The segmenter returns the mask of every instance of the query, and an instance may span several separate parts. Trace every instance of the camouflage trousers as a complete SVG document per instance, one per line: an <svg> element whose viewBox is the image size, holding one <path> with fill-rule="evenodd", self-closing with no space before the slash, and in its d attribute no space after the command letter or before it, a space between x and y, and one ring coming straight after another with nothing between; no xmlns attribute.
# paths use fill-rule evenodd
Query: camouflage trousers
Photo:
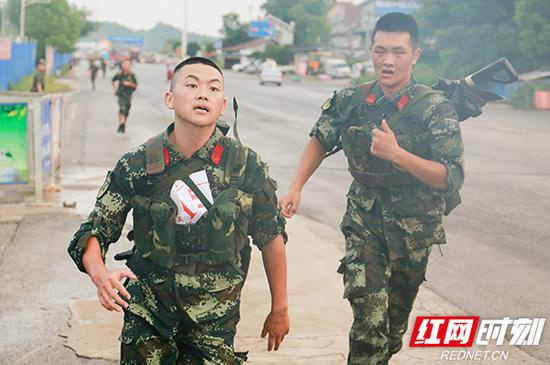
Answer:
<svg viewBox="0 0 550 365"><path fill-rule="evenodd" d="M240 295L245 275L240 268L232 264L225 264L215 269L194 275L157 271L151 271L147 267L142 274L136 266L128 264L139 278L129 282L127 288L132 297L129 303L129 308L125 311L124 324L120 338L121 344L121 364L126 365L146 364L151 365L241 365L246 359L246 354L235 354L233 347L233 342L236 331L236 326L240 318L239 311Z"/></svg>
<svg viewBox="0 0 550 365"><path fill-rule="evenodd" d="M358 365L387 364L392 355L398 352L402 346L402 339L407 329L409 316L420 285L424 280L431 246L423 247L407 248L398 241L388 245L387 237L399 238L395 231L391 234L385 231L395 228L383 213L383 209L376 203L371 212L359 212L354 205L348 203L348 210L341 227L346 239L346 256L342 259L338 272L344 276L344 297L349 300L353 313L353 322L349 335L349 345L348 364ZM396 247L402 247L401 252L396 252Z"/></svg>
<svg viewBox="0 0 550 365"><path fill-rule="evenodd" d="M131 96L120 95L118 96L119 114L126 116L124 117L128 117L131 106Z"/></svg>

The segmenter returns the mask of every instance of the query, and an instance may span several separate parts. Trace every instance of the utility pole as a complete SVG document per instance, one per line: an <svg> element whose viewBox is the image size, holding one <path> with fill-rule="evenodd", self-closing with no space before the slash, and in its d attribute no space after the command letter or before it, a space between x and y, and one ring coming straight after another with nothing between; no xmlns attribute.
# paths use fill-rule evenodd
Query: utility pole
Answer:
<svg viewBox="0 0 550 365"><path fill-rule="evenodd" d="M188 0L184 0L184 19L182 31L182 35L181 42L182 42L181 47L181 57L182 59L186 58L187 52L187 38L188 18Z"/></svg>
<svg viewBox="0 0 550 365"><path fill-rule="evenodd" d="M37 4L48 4L52 1L50 0L21 0L20 17L19 40L18 38L19 42L24 42L25 32L26 7L30 5Z"/></svg>
<svg viewBox="0 0 550 365"><path fill-rule="evenodd" d="M23 42L24 41L25 25L25 17L26 5L25 0L21 0L20 17L20 23L19 42Z"/></svg>
<svg viewBox="0 0 550 365"><path fill-rule="evenodd" d="M8 6L8 0L5 0L2 5L2 12L1 23L0 34L2 37L6 37L7 35L7 29L6 25L7 19L7 14L6 14Z"/></svg>

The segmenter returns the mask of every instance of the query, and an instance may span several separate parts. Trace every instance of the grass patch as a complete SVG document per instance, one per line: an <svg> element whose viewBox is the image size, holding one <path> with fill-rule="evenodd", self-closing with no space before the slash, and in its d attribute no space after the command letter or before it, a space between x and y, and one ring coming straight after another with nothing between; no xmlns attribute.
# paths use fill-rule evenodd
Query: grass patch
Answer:
<svg viewBox="0 0 550 365"><path fill-rule="evenodd" d="M433 84L438 80L441 75L439 71L431 65L423 64L417 64L414 69L414 75L418 83L429 86Z"/></svg>
<svg viewBox="0 0 550 365"><path fill-rule="evenodd" d="M511 102L514 108L523 109L535 109L534 101L534 97L535 91L541 91L545 90L550 91L550 80L539 80L535 81L529 81L521 83L519 89L512 95Z"/></svg>
<svg viewBox="0 0 550 365"><path fill-rule="evenodd" d="M70 70L70 66L69 64L65 64L64 66L63 64L59 70L59 75L63 75L62 76L67 74Z"/></svg>
<svg viewBox="0 0 550 365"><path fill-rule="evenodd" d="M71 91L71 88L67 85L58 81L54 76L47 75L45 82L45 94L65 92ZM29 75L21 79L14 85L10 87L10 91L28 92L30 91L32 84L33 75Z"/></svg>

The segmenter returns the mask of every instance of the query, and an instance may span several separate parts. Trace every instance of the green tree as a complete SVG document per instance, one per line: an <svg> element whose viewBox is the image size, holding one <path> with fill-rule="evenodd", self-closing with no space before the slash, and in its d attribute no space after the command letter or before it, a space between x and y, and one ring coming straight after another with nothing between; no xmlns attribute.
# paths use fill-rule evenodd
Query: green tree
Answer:
<svg viewBox="0 0 550 365"><path fill-rule="evenodd" d="M162 48L161 52L165 54L173 54L177 48L181 46L181 39L177 38L170 38L166 39Z"/></svg>
<svg viewBox="0 0 550 365"><path fill-rule="evenodd" d="M546 0L517 0L516 5L515 20L519 27L520 48L527 59L534 67L546 66L550 66L550 2Z"/></svg>
<svg viewBox="0 0 550 365"><path fill-rule="evenodd" d="M295 22L295 45L319 46L327 44L330 36L330 29L326 21L326 15L334 3L334 0L268 0L262 7L263 10L287 22L291 21Z"/></svg>
<svg viewBox="0 0 550 365"><path fill-rule="evenodd" d="M201 49L200 45L196 42L189 42L187 45L187 54L190 56L196 56L197 52Z"/></svg>
<svg viewBox="0 0 550 365"><path fill-rule="evenodd" d="M44 4L34 4L26 7L25 35L28 37L37 41L37 57L44 58L45 52L45 46L51 46L56 48L60 52L69 52L73 50L76 43L84 30L85 32L90 30L90 25L87 25L86 12L68 4L67 0L52 0L48 3ZM11 23L19 27L20 19L20 12L21 0L8 0L8 14Z"/></svg>
<svg viewBox="0 0 550 365"><path fill-rule="evenodd" d="M207 42L204 46L204 47L205 52L212 52L216 50L214 46L214 43L212 42Z"/></svg>
<svg viewBox="0 0 550 365"><path fill-rule="evenodd" d="M299 2L296 0L267 0L262 6L262 8L266 13L271 14L277 17L286 22L289 22L293 20L289 14L289 10Z"/></svg>
<svg viewBox="0 0 550 365"><path fill-rule="evenodd" d="M85 9L78 9L77 11L79 12L81 17L83 20L83 22L80 33L80 37L84 37L90 33L98 30L99 26L99 24L100 23L89 20L90 13L91 12Z"/></svg>
<svg viewBox="0 0 550 365"><path fill-rule="evenodd" d="M441 72L442 76L455 78L464 76L501 57L507 57L514 65L522 67L525 63L518 46L519 36L518 27L514 21L515 0L486 0L482 1L472 0L455 1L451 0L424 0L417 14L422 41L420 46L425 50L421 61L432 65Z"/></svg>
<svg viewBox="0 0 550 365"><path fill-rule="evenodd" d="M290 47L281 46L276 44L271 44L266 47L265 53L264 51L263 57L268 58L274 59L278 64L283 65L287 65L292 63L294 54Z"/></svg>
<svg viewBox="0 0 550 365"><path fill-rule="evenodd" d="M219 31L223 34L224 39L223 40L224 46L230 46L245 42L250 39L248 36L248 23L241 23L238 13L229 13L224 15L222 19L223 24L223 28Z"/></svg>

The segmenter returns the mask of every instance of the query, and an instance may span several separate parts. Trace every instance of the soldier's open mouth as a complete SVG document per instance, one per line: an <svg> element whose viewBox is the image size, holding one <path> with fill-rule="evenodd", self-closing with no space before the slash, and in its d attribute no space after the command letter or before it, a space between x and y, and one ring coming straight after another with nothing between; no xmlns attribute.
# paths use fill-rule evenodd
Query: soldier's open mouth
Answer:
<svg viewBox="0 0 550 365"><path fill-rule="evenodd" d="M382 70L382 74L388 76L394 75L393 74L394 72L390 70Z"/></svg>
<svg viewBox="0 0 550 365"><path fill-rule="evenodd" d="M206 107L202 106L198 106L193 109L195 110L207 112L209 112L209 109Z"/></svg>

